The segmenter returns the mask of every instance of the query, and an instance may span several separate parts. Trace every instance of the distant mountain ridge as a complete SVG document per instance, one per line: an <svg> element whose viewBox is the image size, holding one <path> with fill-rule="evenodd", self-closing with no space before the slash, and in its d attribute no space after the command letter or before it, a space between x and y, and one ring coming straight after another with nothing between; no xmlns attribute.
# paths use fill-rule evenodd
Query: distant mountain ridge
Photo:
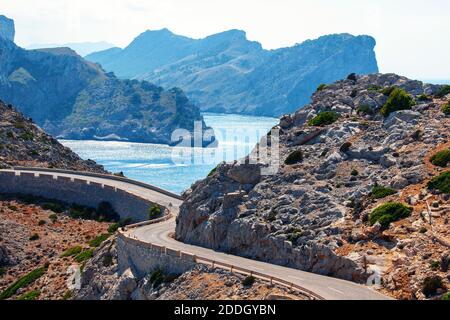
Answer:
<svg viewBox="0 0 450 320"><path fill-rule="evenodd" d="M33 50L22 49L6 38L0 37L0 99L15 106L28 117L32 117L35 122L49 133L58 138L72 139L121 140L150 143L171 144L172 132L177 129L185 129L193 133L195 120L202 122L204 130L208 129L205 124L198 108L188 100L183 91L177 88L167 90L146 81L117 79L113 74L107 73L98 65L85 60L68 48L56 48Z"/></svg>
<svg viewBox="0 0 450 320"><path fill-rule="evenodd" d="M48 48L56 48L67 47L73 50L78 54L83 57L90 54L95 52L107 50L116 46L107 42L102 41L100 42L74 42L59 44L52 43L50 44L33 44L26 47L26 49L30 50Z"/></svg>
<svg viewBox="0 0 450 320"><path fill-rule="evenodd" d="M176 86L186 91L189 98L198 104L203 111L275 116L291 112L308 103L311 95L321 83L330 83L351 73L366 74L379 72L374 49L376 40L369 36L353 36L349 34L326 35L315 40L309 40L292 47L270 50L263 49L260 43L248 40L244 31L238 30L231 30L209 36L203 39L193 39L175 34L166 29L154 31L146 31L140 35L124 49L114 48L88 55L86 59L101 64L107 71L112 71L121 78L145 79L163 86Z"/></svg>

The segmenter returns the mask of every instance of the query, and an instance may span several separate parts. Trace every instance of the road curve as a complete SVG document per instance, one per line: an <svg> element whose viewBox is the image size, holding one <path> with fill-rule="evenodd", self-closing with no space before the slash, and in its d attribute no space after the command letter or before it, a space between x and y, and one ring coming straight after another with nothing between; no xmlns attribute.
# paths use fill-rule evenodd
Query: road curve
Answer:
<svg viewBox="0 0 450 320"><path fill-rule="evenodd" d="M280 266L214 251L206 248L191 245L179 242L173 239L170 235L175 229L175 218L163 222L144 226L129 230L127 233L130 237L146 242L176 250L178 250L210 259L215 261L237 266L256 272L263 273L293 283L309 290L328 300L385 300L390 298L377 292L366 286L347 281ZM26 170L14 170L17 172L38 173L81 179L99 183L121 189L147 200L170 208L173 214L177 214L182 201L179 199L133 183L111 179L106 176L90 176L85 174L81 175L75 172L67 173L56 172L51 170L48 171L28 169ZM1 171L15 171L13 170L0 170Z"/></svg>

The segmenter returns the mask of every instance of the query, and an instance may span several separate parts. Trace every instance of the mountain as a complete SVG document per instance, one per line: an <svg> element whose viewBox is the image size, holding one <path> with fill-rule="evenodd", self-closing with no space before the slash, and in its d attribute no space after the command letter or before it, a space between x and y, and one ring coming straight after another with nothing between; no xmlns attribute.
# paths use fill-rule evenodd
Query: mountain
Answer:
<svg viewBox="0 0 450 320"><path fill-rule="evenodd" d="M27 47L26 49L30 50L48 48L59 48L66 47L71 49L75 51L79 55L83 57L95 52L107 50L111 48L116 47L114 45L106 42L71 42L73 43L57 44L33 44Z"/></svg>
<svg viewBox="0 0 450 320"><path fill-rule="evenodd" d="M6 39L10 41L14 41L15 35L15 28L14 21L2 15L0 15L0 38L2 38Z"/></svg>
<svg viewBox="0 0 450 320"><path fill-rule="evenodd" d="M123 49L115 48L91 54L86 57L90 61L100 63L106 70L115 72L119 77L145 79L163 86L177 86L186 91L189 98L199 104L202 111L236 113L256 115L278 116L295 111L300 106L307 104L311 95L320 84L333 82L351 73L365 74L379 72L374 51L375 41L372 37L343 34L325 36L315 40L309 40L292 47L273 50L264 50L260 43L248 40L244 31L232 30L209 36L203 39L193 39L174 34L166 29L154 31L147 31L138 36L130 45Z"/></svg>
<svg viewBox="0 0 450 320"><path fill-rule="evenodd" d="M450 146L449 87L425 84L392 74L374 74L363 76L350 75L348 79L323 87L314 94L311 104L281 119L279 126L280 164L269 176L263 161L255 150L252 155L253 163L247 158L239 162L219 165L207 178L196 183L183 195L184 200L177 218L176 239L183 242L250 258L321 274L365 283L370 276L380 274L380 290L399 299L427 299L430 295L423 289L426 277L438 277L444 290L435 294L442 294L449 285L448 272L448 227ZM276 134L275 130L266 138L269 142Z"/></svg>
<svg viewBox="0 0 450 320"><path fill-rule="evenodd" d="M46 167L72 170L102 173L106 173L103 167L90 160L83 160L68 148L63 146L55 139L47 134L29 119L25 117L12 106L4 104L0 99L0 168L6 168L11 166Z"/></svg>
<svg viewBox="0 0 450 320"><path fill-rule="evenodd" d="M32 119L48 133L58 138L75 139L117 140L152 143L172 144L171 137L173 131L177 129L185 129L192 133L194 129L194 121L202 122L204 131L208 129L204 123L198 107L191 103L180 89L165 90L146 81L119 80L111 73L106 73L99 65L86 61L69 48L57 48L33 50L24 50L5 38L0 38L0 99L17 106L19 110Z"/></svg>

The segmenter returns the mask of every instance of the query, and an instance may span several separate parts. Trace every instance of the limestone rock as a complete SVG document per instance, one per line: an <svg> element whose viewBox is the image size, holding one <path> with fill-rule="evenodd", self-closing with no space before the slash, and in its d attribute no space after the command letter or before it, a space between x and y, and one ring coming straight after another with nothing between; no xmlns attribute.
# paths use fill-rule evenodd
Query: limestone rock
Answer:
<svg viewBox="0 0 450 320"><path fill-rule="evenodd" d="M0 37L8 40L14 42L15 34L15 28L14 21L2 15L0 15Z"/></svg>

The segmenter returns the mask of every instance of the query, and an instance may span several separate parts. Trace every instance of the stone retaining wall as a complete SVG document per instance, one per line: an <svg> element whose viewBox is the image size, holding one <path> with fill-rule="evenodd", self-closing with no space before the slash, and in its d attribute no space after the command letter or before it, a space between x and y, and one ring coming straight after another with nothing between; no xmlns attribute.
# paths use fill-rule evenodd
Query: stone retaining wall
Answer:
<svg viewBox="0 0 450 320"><path fill-rule="evenodd" d="M193 269L196 266L195 257L191 255L153 245L129 238L121 234L120 233L117 241L117 245L119 272L121 274L130 267L137 278L142 278L151 273L157 269L161 269L167 274L181 274Z"/></svg>
<svg viewBox="0 0 450 320"><path fill-rule="evenodd" d="M135 221L144 221L148 219L148 209L155 204L151 202L122 190L106 185L96 183L81 179L73 179L56 175L27 173L21 172L0 172L0 193L7 194L20 194L38 196L61 201L69 204L73 203L96 208L101 202L106 201L110 203L119 215L123 218L131 218Z"/></svg>

